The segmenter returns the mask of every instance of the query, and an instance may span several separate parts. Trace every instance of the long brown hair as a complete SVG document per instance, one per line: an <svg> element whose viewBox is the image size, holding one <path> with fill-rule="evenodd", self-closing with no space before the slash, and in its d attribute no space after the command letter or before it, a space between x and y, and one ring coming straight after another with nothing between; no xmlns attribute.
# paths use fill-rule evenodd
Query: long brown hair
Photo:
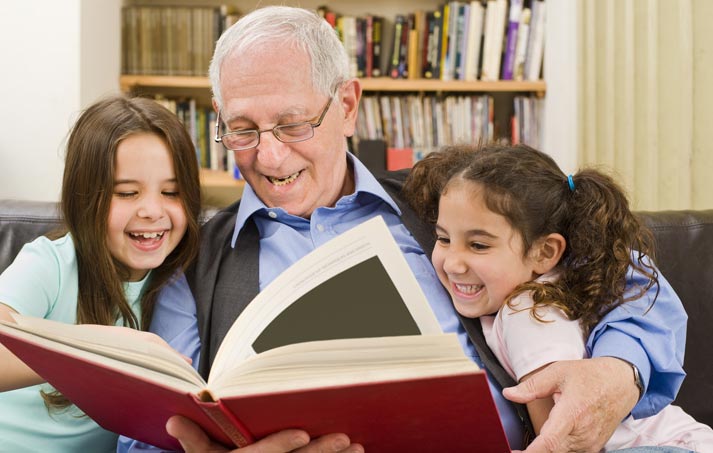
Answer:
<svg viewBox="0 0 713 453"><path fill-rule="evenodd" d="M570 319L578 319L586 334L599 322L604 315L622 303L640 298L653 286L658 284L658 273L653 264L653 237L631 211L624 191L611 177L596 169L584 169L572 176L571 183L552 158L546 154L524 145L511 146L490 144L485 146L454 146L432 153L415 165L404 186L404 192L409 202L422 218L433 224L437 219L439 198L455 181L470 181L480 184L487 208L506 218L512 227L522 235L525 256L537 239L552 233L559 233L566 239L566 247L558 266L561 275L557 281L549 283L528 282L519 286L509 299L524 291L530 291L534 303L533 316L537 317L537 306L553 305L563 310ZM626 278L631 267L645 277L646 283L632 294L625 294Z"/></svg>
<svg viewBox="0 0 713 453"><path fill-rule="evenodd" d="M184 270L197 255L199 243L199 216L201 207L200 188L197 161L193 143L185 128L175 115L162 106L149 99L118 96L100 100L85 110L77 120L68 138L61 196L61 208L64 225L72 237L76 251L78 274L77 324L115 325L118 321L124 326L148 330L156 298L161 288L180 270ZM125 298L123 284L130 277L127 267L112 257L107 244L108 215L113 194L116 152L121 141L136 133L153 133L165 140L171 153L179 194L187 220L187 229L183 238L161 265L152 271L141 299L141 322L135 316ZM51 406L67 406L55 392L44 396Z"/></svg>

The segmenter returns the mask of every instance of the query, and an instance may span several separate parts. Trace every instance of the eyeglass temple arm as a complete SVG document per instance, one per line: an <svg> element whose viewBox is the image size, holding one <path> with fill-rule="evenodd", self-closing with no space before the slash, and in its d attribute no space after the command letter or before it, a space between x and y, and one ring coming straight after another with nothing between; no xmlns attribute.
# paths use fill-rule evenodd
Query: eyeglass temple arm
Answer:
<svg viewBox="0 0 713 453"><path fill-rule="evenodd" d="M215 132L214 141L218 143L222 142L222 139L219 134L220 130L220 110L217 114L215 128Z"/></svg>

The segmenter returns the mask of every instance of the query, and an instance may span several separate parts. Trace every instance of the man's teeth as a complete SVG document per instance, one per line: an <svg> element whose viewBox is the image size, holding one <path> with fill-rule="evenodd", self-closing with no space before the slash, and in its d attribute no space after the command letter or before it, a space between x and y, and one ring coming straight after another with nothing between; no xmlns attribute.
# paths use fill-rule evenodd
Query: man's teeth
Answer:
<svg viewBox="0 0 713 453"><path fill-rule="evenodd" d="M132 233L128 233L133 237L138 237L136 238L142 237L146 239L154 239L158 237L160 237L159 238L163 236L164 232L150 232L138 233L130 232Z"/></svg>
<svg viewBox="0 0 713 453"><path fill-rule="evenodd" d="M269 181L273 184L277 186L280 186L288 184L296 180L300 173L301 172L299 172L294 173L294 174L280 178L272 177L273 176L268 176Z"/></svg>
<svg viewBox="0 0 713 453"><path fill-rule="evenodd" d="M455 284L456 289L460 292L466 294L473 294L479 291L482 287L482 285L471 285L459 284Z"/></svg>

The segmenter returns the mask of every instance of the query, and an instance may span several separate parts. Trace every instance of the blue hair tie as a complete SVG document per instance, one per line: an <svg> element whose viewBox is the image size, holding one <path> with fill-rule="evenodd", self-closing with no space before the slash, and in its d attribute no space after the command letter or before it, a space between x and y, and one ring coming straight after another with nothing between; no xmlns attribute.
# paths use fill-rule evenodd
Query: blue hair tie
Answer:
<svg viewBox="0 0 713 453"><path fill-rule="evenodd" d="M573 180L573 176L571 174L567 176L567 179L570 191L573 192L575 191L575 184Z"/></svg>

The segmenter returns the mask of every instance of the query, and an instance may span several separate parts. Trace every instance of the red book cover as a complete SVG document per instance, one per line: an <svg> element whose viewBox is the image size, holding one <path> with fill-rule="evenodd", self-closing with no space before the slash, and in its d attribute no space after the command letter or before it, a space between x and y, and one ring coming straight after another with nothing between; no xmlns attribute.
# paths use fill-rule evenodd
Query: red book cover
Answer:
<svg viewBox="0 0 713 453"><path fill-rule="evenodd" d="M176 388L167 383L156 383L130 372L102 365L70 353L58 353L0 332L2 343L22 359L104 428L162 448L181 449L177 441L165 432L165 424L169 417L176 414L184 415L200 425L214 439L228 447L243 446L279 430L290 428L304 429L313 437L336 432L347 433L353 442L361 443L370 452L418 451L423 452L506 452L510 451L484 372L479 371L421 378L389 380L342 386L327 386L308 389L227 397L214 401L209 392L194 393Z"/></svg>

